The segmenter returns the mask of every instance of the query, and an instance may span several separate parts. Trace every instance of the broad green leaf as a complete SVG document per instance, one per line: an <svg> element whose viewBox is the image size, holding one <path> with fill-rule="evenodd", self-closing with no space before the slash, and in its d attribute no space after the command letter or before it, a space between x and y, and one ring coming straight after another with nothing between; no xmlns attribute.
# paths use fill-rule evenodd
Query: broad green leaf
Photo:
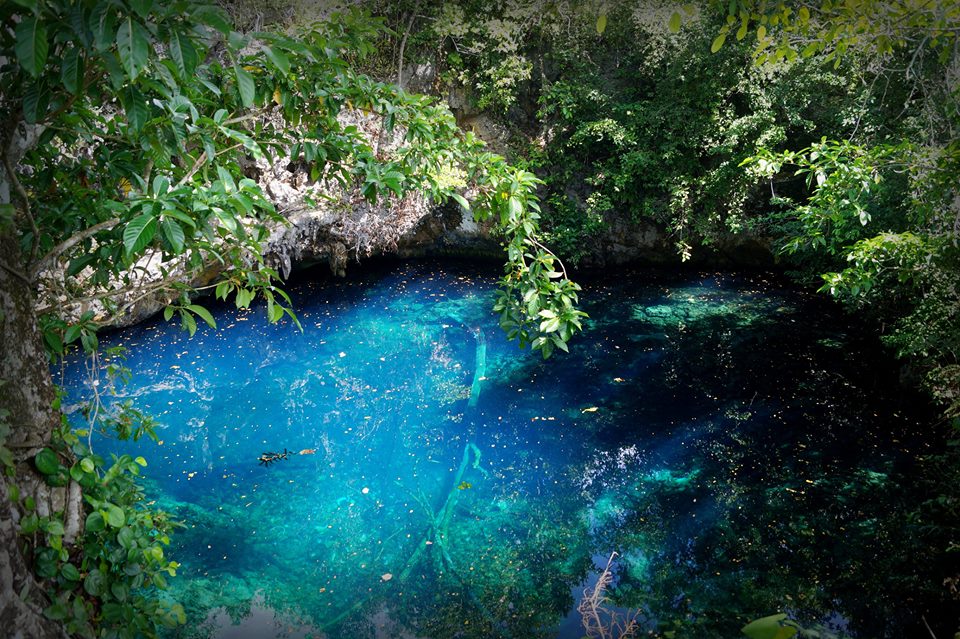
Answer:
<svg viewBox="0 0 960 639"><path fill-rule="evenodd" d="M99 569L94 569L89 572L84 581L84 589L90 596L98 597L102 594L105 583L105 579L103 573L101 573Z"/></svg>
<svg viewBox="0 0 960 639"><path fill-rule="evenodd" d="M71 47L64 56L61 65L61 80L64 86L71 94L76 95L78 94L83 85L84 67L84 60L79 56L80 50L75 47Z"/></svg>
<svg viewBox="0 0 960 639"><path fill-rule="evenodd" d="M255 95L255 83L251 74L247 71L238 65L234 65L234 70L238 85L238 89L243 106L249 108L253 106Z"/></svg>
<svg viewBox="0 0 960 639"><path fill-rule="evenodd" d="M285 54L271 47L267 47L263 50L270 61L281 73L286 74L290 73L290 64L289 60Z"/></svg>
<svg viewBox="0 0 960 639"><path fill-rule="evenodd" d="M207 309L199 305L188 305L187 309L194 313L203 319L210 327L214 328L216 327L216 323L213 317Z"/></svg>
<svg viewBox="0 0 960 639"><path fill-rule="evenodd" d="M151 9L153 4L153 0L130 0L130 5L137 14L143 18L147 18Z"/></svg>
<svg viewBox="0 0 960 639"><path fill-rule="evenodd" d="M64 578L69 581L75 581L75 582L80 580L80 574L78 570L74 565L70 563L65 563L61 568L61 573Z"/></svg>
<svg viewBox="0 0 960 639"><path fill-rule="evenodd" d="M123 88L120 94L121 101L124 107L128 122L133 132L137 132L141 131L150 117L150 113L147 99L139 89L131 84Z"/></svg>
<svg viewBox="0 0 960 639"><path fill-rule="evenodd" d="M189 313L181 310L181 325L183 329L188 331L189 335L192 337L195 333L197 329L196 321L193 316Z"/></svg>
<svg viewBox="0 0 960 639"><path fill-rule="evenodd" d="M680 30L682 24L682 20L679 12L674 12L671 16L669 20L669 30L673 33L678 33Z"/></svg>
<svg viewBox="0 0 960 639"><path fill-rule="evenodd" d="M215 29L225 35L229 34L232 29L229 21L222 10L217 7L208 5L199 5L193 12L191 17L200 22Z"/></svg>
<svg viewBox="0 0 960 639"><path fill-rule="evenodd" d="M89 458L85 458L80 461L80 467L84 472L88 473L92 473L95 468L94 462Z"/></svg>
<svg viewBox="0 0 960 639"><path fill-rule="evenodd" d="M37 470L44 475L53 475L57 473L60 467L59 459L55 452L48 448L44 448L35 456L34 460Z"/></svg>
<svg viewBox="0 0 960 639"><path fill-rule="evenodd" d="M34 77L39 76L46 62L48 56L49 44L47 40L47 30L41 19L35 16L25 17L16 27L15 32L16 39L15 50L20 66L30 75Z"/></svg>
<svg viewBox="0 0 960 639"><path fill-rule="evenodd" d="M116 20L115 7L111 2L99 2L90 14L90 29L94 36L94 45L98 51L105 51L113 44Z"/></svg>
<svg viewBox="0 0 960 639"><path fill-rule="evenodd" d="M172 31L168 41L168 45L170 56L174 63L181 77L185 79L190 77L193 73L198 63L198 54L193 44L188 37L186 37L176 31Z"/></svg>
<svg viewBox="0 0 960 639"><path fill-rule="evenodd" d="M23 104L22 109L24 118L27 123L33 124L43 119L47 112L47 108L49 104L50 94L43 79L29 83L23 94Z"/></svg>
<svg viewBox="0 0 960 639"><path fill-rule="evenodd" d="M508 201L508 208L509 214L511 221L517 220L522 212L522 203L517 197L511 196Z"/></svg>
<svg viewBox="0 0 960 639"><path fill-rule="evenodd" d="M116 41L121 65L128 78L133 81L147 64L149 56L150 40L148 32L139 22L128 16L121 23L117 31Z"/></svg>
<svg viewBox="0 0 960 639"><path fill-rule="evenodd" d="M154 178L152 186L152 194L156 197L164 195L168 192L170 185L170 181L168 177L164 175L159 175Z"/></svg>
<svg viewBox="0 0 960 639"><path fill-rule="evenodd" d="M132 255L138 253L152 241L155 235L157 228L157 219L151 214L147 213L139 216L126 225L123 235L123 241L125 249L128 255Z"/></svg>
<svg viewBox="0 0 960 639"><path fill-rule="evenodd" d="M49 331L45 331L43 334L44 340L48 345L50 350L58 354L63 353L64 349L64 346L60 335L55 332Z"/></svg>
<svg viewBox="0 0 960 639"><path fill-rule="evenodd" d="M119 528L125 524L125 515L122 509L111 503L107 503L105 506L105 520L111 527Z"/></svg>
<svg viewBox="0 0 960 639"><path fill-rule="evenodd" d="M171 219L165 217L161 222L161 229L164 236L172 247L174 252L178 254L183 251L185 243L185 236L182 227L176 222Z"/></svg>

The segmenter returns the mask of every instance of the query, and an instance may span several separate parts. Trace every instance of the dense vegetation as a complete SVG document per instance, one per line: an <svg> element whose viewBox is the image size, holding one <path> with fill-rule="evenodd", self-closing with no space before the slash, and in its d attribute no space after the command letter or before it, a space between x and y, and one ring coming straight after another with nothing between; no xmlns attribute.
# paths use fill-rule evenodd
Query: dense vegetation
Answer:
<svg viewBox="0 0 960 639"><path fill-rule="evenodd" d="M574 263L602 262L605 238L623 229L655 228L679 262L722 250L744 235L764 241L796 277L840 299L904 361L905 377L925 389L941 409L943 430L960 428L960 158L956 52L960 7L956 2L823 3L818 10L789 8L786 3L708 2L692 5L620 2L366 2L376 18L358 12L284 31L259 31L263 20L283 22L292 3L234 7L235 26L220 10L195 2L17 0L0 6L0 102L3 106L0 265L11 298L2 306L4 351L6 465L12 477L35 471L52 487L82 486L86 532L73 547L66 512L37 508L38 497L12 487L10 497L21 505L25 555L50 597L37 604L80 636L151 634L156 623L176 621L179 610L135 593L176 571L161 547L169 528L163 515L144 509L135 478L142 460L102 460L61 419L39 344L56 358L77 344L97 358L96 327L127 308L106 306L107 316L60 317L55 305L36 318L34 288L40 286L55 301L143 287L129 270L146 257L156 257L162 277L150 285L189 332L210 315L194 298L196 276L218 262L218 281L202 285L243 307L261 299L270 321L297 320L259 250L269 226L283 220L242 167L246 158L287 156L373 201L416 191L469 206L460 193L473 188L477 216L496 219L505 239L507 264L497 309L510 336L547 354L564 346L579 326L575 289L548 248ZM469 104L456 113L464 126L479 113L499 121L513 166L485 150L472 133L461 134L447 106L394 87L409 82L419 64L433 69L426 91L464 93ZM913 513L925 528L958 530L960 462L946 455L927 460L942 475L933 499ZM373 112L404 134L404 143L387 158L337 115L352 107ZM129 436L149 433L149 422L131 406L104 412L97 397L89 410L91 425ZM544 236L538 239L539 201L543 201Z"/></svg>
<svg viewBox="0 0 960 639"><path fill-rule="evenodd" d="M450 198L469 210L471 206L456 190L470 188L475 218L492 218L503 238L507 264L495 308L509 337L548 355L578 331L577 286L557 270L555 257L537 240L537 177L486 151L474 136L461 134L447 108L356 72L348 61L368 54L380 23L357 11L299 27L294 33L235 31L223 11L203 2L21 1L0 7L0 101L6 114L0 145L4 167L0 189L4 396L3 460L12 478L8 496L20 509L19 540L12 538L13 514L2 543L16 583L32 597L4 604L11 623L30 635L53 636L59 630L36 612L82 636L151 636L159 623L176 623L183 610L149 594L178 568L163 555L169 529L165 515L147 508L135 479L145 460L122 457L109 462L92 451L90 434L97 428L125 438L152 434L150 420L127 403L106 407L98 390L85 411L89 426L73 432L59 412L43 347L55 359L77 345L89 354L94 377L101 371L96 330L148 294L167 299L166 319L176 316L192 335L199 319L213 325L212 315L192 297L204 287L244 308L261 299L269 321L296 320L274 270L264 263L261 246L271 227L285 220L244 170L244 161L266 157L304 163L311 173L373 202L416 190L439 202ZM388 153L338 115L352 109L381 116L387 135L397 131L402 142ZM60 314L74 301L100 303L77 317ZM23 568L24 559L47 588L42 595ZM115 352L107 377L123 377ZM121 292L131 293L134 301L116 302ZM94 379L93 388L107 390L106 380Z"/></svg>
<svg viewBox="0 0 960 639"><path fill-rule="evenodd" d="M408 69L424 63L436 68L436 88L465 90L474 110L499 116L514 157L544 179L545 221L552 247L573 261L600 261L605 228L652 222L667 233L678 256L697 259L738 234L765 239L795 276L832 294L865 316L952 418L960 414L960 353L956 191L958 98L955 84L957 3L826 3L819 9L793 10L788 3L629 3L439 3L389 3L389 22L398 33L386 43L381 72L396 71L401 54Z"/></svg>

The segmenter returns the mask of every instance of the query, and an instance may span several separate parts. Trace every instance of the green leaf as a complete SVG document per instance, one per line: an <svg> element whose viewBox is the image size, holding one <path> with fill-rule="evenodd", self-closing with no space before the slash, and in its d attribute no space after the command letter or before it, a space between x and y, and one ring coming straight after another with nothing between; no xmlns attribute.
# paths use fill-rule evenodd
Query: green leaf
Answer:
<svg viewBox="0 0 960 639"><path fill-rule="evenodd" d="M185 236L182 227L176 222L165 217L161 222L161 228L164 236L170 244L176 254L183 252L185 241Z"/></svg>
<svg viewBox="0 0 960 639"><path fill-rule="evenodd" d="M79 324L75 324L68 327L65 332L64 339L65 343L68 344L72 343L78 339L82 332L82 328Z"/></svg>
<svg viewBox="0 0 960 639"><path fill-rule="evenodd" d="M93 569L88 574L84 581L84 589L90 596L98 597L102 594L105 584L105 579L103 573L101 573L99 569Z"/></svg>
<svg viewBox="0 0 960 639"><path fill-rule="evenodd" d="M114 34L114 28L116 21L115 6L109 2L99 2L91 13L89 26L94 36L94 44L97 51L104 51L110 47L112 43Z"/></svg>
<svg viewBox="0 0 960 639"><path fill-rule="evenodd" d="M145 458L141 456L139 456L134 459L135 463L136 463L142 467L146 467L147 466L147 462Z"/></svg>
<svg viewBox="0 0 960 639"><path fill-rule="evenodd" d="M147 213L139 216L126 225L123 235L123 241L125 249L128 255L136 254L146 247L153 239L156 233L157 227L157 219L151 214Z"/></svg>
<svg viewBox="0 0 960 639"><path fill-rule="evenodd" d="M726 33L722 33L713 40L710 49L711 53L716 53L721 49L724 44L726 37Z"/></svg>
<svg viewBox="0 0 960 639"><path fill-rule="evenodd" d="M80 574L77 568L73 564L69 563L65 563L61 568L61 574L66 580L71 581L80 581Z"/></svg>
<svg viewBox="0 0 960 639"><path fill-rule="evenodd" d="M670 32L675 33L679 32L682 24L682 20L679 12L674 12L670 17L668 25Z"/></svg>
<svg viewBox="0 0 960 639"><path fill-rule="evenodd" d="M22 109L25 121L31 124L38 122L45 117L49 103L50 95L45 82L42 79L34 82L29 83L23 93L23 105Z"/></svg>
<svg viewBox="0 0 960 639"><path fill-rule="evenodd" d="M51 351L57 354L63 353L64 349L64 345L62 339L58 333L51 331L45 331L43 334L44 340Z"/></svg>
<svg viewBox="0 0 960 639"><path fill-rule="evenodd" d="M34 460L37 470L44 475L53 475L57 473L60 468L60 464L59 459L55 452L48 448L44 448L35 456Z"/></svg>
<svg viewBox="0 0 960 639"><path fill-rule="evenodd" d="M143 18L147 18L153 4L153 0L131 0L130 5L136 13Z"/></svg>
<svg viewBox="0 0 960 639"><path fill-rule="evenodd" d="M451 193L450 196L452 198L465 210L469 212L471 210L469 202L465 198L459 194L455 193Z"/></svg>
<svg viewBox="0 0 960 639"><path fill-rule="evenodd" d="M514 221L518 219L522 211L522 204L520 200L515 196L511 196L508 201L509 220Z"/></svg>
<svg viewBox="0 0 960 639"><path fill-rule="evenodd" d="M120 94L121 101L124 107L129 125L134 132L139 132L146 123L150 116L147 98L133 85L125 86Z"/></svg>
<svg viewBox="0 0 960 639"><path fill-rule="evenodd" d="M264 51L267 57L273 65L280 72L285 75L290 72L290 64L289 60L285 54L271 47L266 47Z"/></svg>
<svg viewBox="0 0 960 639"><path fill-rule="evenodd" d="M85 521L85 530L88 532L98 532L103 530L105 526L105 521L102 515L98 510L88 515Z"/></svg>
<svg viewBox="0 0 960 639"><path fill-rule="evenodd" d="M188 309L200 317L212 328L216 328L216 323L213 317L208 310L201 306L192 304L187 306Z"/></svg>
<svg viewBox="0 0 960 639"><path fill-rule="evenodd" d="M185 311L181 311L181 325L183 329L187 331L191 337L195 334L197 327L196 321L192 315Z"/></svg>
<svg viewBox="0 0 960 639"><path fill-rule="evenodd" d="M253 106L255 95L255 83L251 74L244 69L237 65L234 65L234 71L238 85L238 89L243 106L249 108Z"/></svg>
<svg viewBox="0 0 960 639"><path fill-rule="evenodd" d="M61 536L65 533L63 523L58 520L54 519L48 522L45 528L47 533L51 535Z"/></svg>
<svg viewBox="0 0 960 639"><path fill-rule="evenodd" d="M127 76L131 81L135 79L147 64L149 56L150 44L149 34L139 22L128 16L122 22L117 31L116 41L121 64Z"/></svg>
<svg viewBox="0 0 960 639"><path fill-rule="evenodd" d="M199 5L193 12L192 17L202 23L215 29L225 35L228 35L232 29L229 21L222 10L217 7L208 5Z"/></svg>
<svg viewBox="0 0 960 639"><path fill-rule="evenodd" d="M71 47L64 56L61 65L61 80L67 91L76 96L79 93L83 85L84 69L84 60L79 56L80 50L75 47Z"/></svg>
<svg viewBox="0 0 960 639"><path fill-rule="evenodd" d="M80 466L83 471L87 473L94 473L95 465L92 459L88 458L85 458L80 461Z"/></svg>
<svg viewBox="0 0 960 639"><path fill-rule="evenodd" d="M741 630L745 635L751 639L789 639L798 633L798 628L795 624L787 619L787 615L782 613L762 618L755 620L744 626Z"/></svg>
<svg viewBox="0 0 960 639"><path fill-rule="evenodd" d="M596 30L598 35L602 35L606 29L607 23L607 15L605 11L600 13L596 23Z"/></svg>
<svg viewBox="0 0 960 639"><path fill-rule="evenodd" d="M15 32L16 38L15 51L20 65L27 73L33 77L39 76L47 60L49 46L46 27L38 16L30 16L23 19L16 27Z"/></svg>
<svg viewBox="0 0 960 639"><path fill-rule="evenodd" d="M118 531L117 539L121 546L128 549L132 547L135 543L135 535L132 528L125 526Z"/></svg>
<svg viewBox="0 0 960 639"><path fill-rule="evenodd" d="M168 43L168 48L171 58L176 66L177 70L182 78L189 78L193 73L198 63L199 59L197 52L190 39L176 31L172 31Z"/></svg>
<svg viewBox="0 0 960 639"><path fill-rule="evenodd" d="M129 587L126 583L117 581L112 583L110 589L111 593L115 599L122 602L126 601L129 594Z"/></svg>
<svg viewBox="0 0 960 639"><path fill-rule="evenodd" d="M119 528L125 524L125 515L122 509L111 503L107 503L105 506L106 509L105 514L105 520L111 527Z"/></svg>

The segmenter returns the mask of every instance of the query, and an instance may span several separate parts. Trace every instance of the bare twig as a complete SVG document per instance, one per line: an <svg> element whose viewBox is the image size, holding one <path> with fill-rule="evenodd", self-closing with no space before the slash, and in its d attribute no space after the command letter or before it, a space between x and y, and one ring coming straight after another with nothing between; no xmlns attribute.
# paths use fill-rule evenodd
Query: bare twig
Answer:
<svg viewBox="0 0 960 639"><path fill-rule="evenodd" d="M412 10L408 21L399 48L397 67L397 86L403 89L403 77L404 55L406 44L414 22L417 16L417 12L420 5L420 0L417 0Z"/></svg>
<svg viewBox="0 0 960 639"><path fill-rule="evenodd" d="M608 600L606 592L613 580L613 576L611 568L614 560L619 554L614 551L610 556L606 565L593 588L588 587L584 591L583 598L578 605L577 609L581 616L586 636L592 639L628 639L635 636L641 629L638 622L639 610L632 610L622 614L605 607Z"/></svg>

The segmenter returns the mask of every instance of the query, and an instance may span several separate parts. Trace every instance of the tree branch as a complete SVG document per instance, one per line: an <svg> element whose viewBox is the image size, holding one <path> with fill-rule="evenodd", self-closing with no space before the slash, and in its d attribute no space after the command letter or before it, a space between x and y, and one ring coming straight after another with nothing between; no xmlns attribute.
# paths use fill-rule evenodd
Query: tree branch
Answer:
<svg viewBox="0 0 960 639"><path fill-rule="evenodd" d="M403 77L404 55L406 44L414 22L417 16L417 11L420 5L420 0L417 0L412 10L403 36L399 48L398 58L397 79L396 83L398 87L403 88Z"/></svg>
<svg viewBox="0 0 960 639"><path fill-rule="evenodd" d="M32 270L31 277L35 280L38 275L54 260L62 254L77 244L101 231L111 229L121 222L119 218L112 218L88 228L73 235L53 248L39 260Z"/></svg>
<svg viewBox="0 0 960 639"><path fill-rule="evenodd" d="M188 171L177 183L175 188L178 188L187 183L200 168L207 159L206 151L203 151L197 158L192 167Z"/></svg>
<svg viewBox="0 0 960 639"><path fill-rule="evenodd" d="M34 282L23 273L17 269L9 265L4 261L0 260L0 267L32 288Z"/></svg>
<svg viewBox="0 0 960 639"><path fill-rule="evenodd" d="M7 173L11 183L22 201L23 205L21 211L26 218L33 234L33 240L28 263L32 263L35 258L39 245L40 233L31 211L28 196L23 186L19 180L16 174L8 153L4 152L2 158L3 166Z"/></svg>

